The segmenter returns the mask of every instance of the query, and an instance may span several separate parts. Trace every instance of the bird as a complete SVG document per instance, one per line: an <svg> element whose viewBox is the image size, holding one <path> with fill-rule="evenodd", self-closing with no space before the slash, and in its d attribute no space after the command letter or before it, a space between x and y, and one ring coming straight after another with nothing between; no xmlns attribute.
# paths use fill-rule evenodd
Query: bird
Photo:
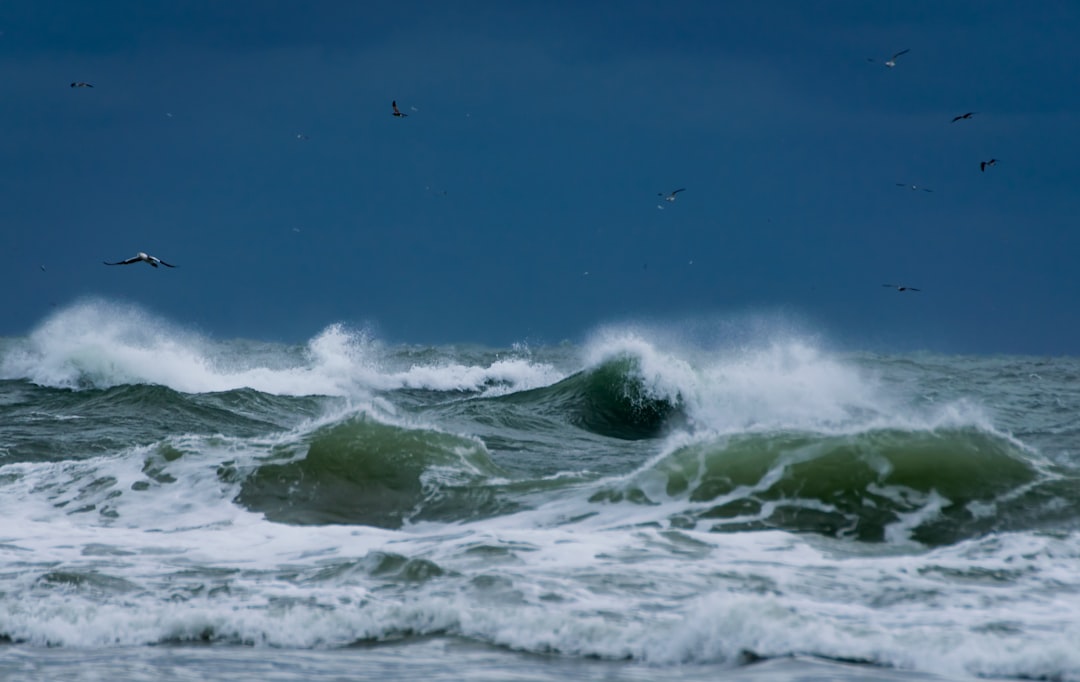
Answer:
<svg viewBox="0 0 1080 682"><path fill-rule="evenodd" d="M392 115L396 117L406 117L409 115L404 113L399 110L396 101L392 101L392 106L393 110Z"/></svg>
<svg viewBox="0 0 1080 682"><path fill-rule="evenodd" d="M895 289L899 292L903 292L910 291L917 292L922 291L917 288L900 285L892 284L884 284L881 286Z"/></svg>
<svg viewBox="0 0 1080 682"><path fill-rule="evenodd" d="M933 192L933 190L928 188L918 186L914 184L900 183L894 183L900 187L908 188L914 191L920 189L925 192Z"/></svg>
<svg viewBox="0 0 1080 682"><path fill-rule="evenodd" d="M897 58L905 54L911 50L909 49L905 49L892 55L889 59L884 62L884 65L889 68L895 67ZM875 62L874 58L868 58L868 61Z"/></svg>
<svg viewBox="0 0 1080 682"><path fill-rule="evenodd" d="M685 188L681 188L673 191L665 195L665 193L661 192L657 195L664 197L666 201L672 202L676 201L676 195L680 192L685 191Z"/></svg>
<svg viewBox="0 0 1080 682"><path fill-rule="evenodd" d="M117 262L104 262L105 265L125 265L143 261L156 268L159 264L171 268L177 267L154 256L149 255L144 252L138 252L137 255L128 259Z"/></svg>
<svg viewBox="0 0 1080 682"><path fill-rule="evenodd" d="M958 115L953 118L951 122L955 123L960 120L964 120L971 119L973 115L979 112L967 112L963 114Z"/></svg>
<svg viewBox="0 0 1080 682"><path fill-rule="evenodd" d="M992 158L991 160L985 161L980 162L980 169L983 173L986 168L994 166L997 162L997 158Z"/></svg>
<svg viewBox="0 0 1080 682"><path fill-rule="evenodd" d="M91 88L95 87L91 84L86 82L72 82L70 85L71 88L78 88L87 87Z"/></svg>
<svg viewBox="0 0 1080 682"><path fill-rule="evenodd" d="M307 140L310 138L308 136L302 133L298 133L296 136L297 139L303 141Z"/></svg>

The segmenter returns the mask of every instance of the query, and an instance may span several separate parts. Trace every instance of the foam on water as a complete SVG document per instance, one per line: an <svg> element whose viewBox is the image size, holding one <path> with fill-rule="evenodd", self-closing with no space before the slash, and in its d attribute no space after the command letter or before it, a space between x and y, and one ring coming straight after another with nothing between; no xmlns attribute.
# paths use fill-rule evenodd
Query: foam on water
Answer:
<svg viewBox="0 0 1080 682"><path fill-rule="evenodd" d="M522 358L503 358L487 366L470 366L444 361L402 368L388 367L383 346L364 331L353 331L338 323L329 326L300 348L253 344L222 343L181 328L134 306L89 299L55 313L0 359L0 378L27 379L39 385L63 388L105 388L128 384L158 384L186 393L205 393L247 388L278 395L304 395L353 396L373 390L404 388L470 391L503 392L547 384L562 377L554 368Z"/></svg>
<svg viewBox="0 0 1080 682"><path fill-rule="evenodd" d="M993 430L991 422L980 406L964 399L935 405L923 404L918 396L904 395L884 385L878 376L820 348L810 337L783 334L733 346L719 343L706 347L688 345L670 335L634 328L609 328L594 336L585 346L584 355L587 365L597 365L612 358L629 357L637 359L641 382L651 398L681 403L697 429L706 430L715 435L785 430L825 433L848 433L878 428L927 429L964 426Z"/></svg>
<svg viewBox="0 0 1080 682"><path fill-rule="evenodd" d="M156 445L79 462L8 464L0 513L9 521L0 550L23 568L6 578L0 616L8 635L32 644L90 648L211 639L279 647L329 647L412 634L456 635L523 651L637 660L656 666L707 663L736 664L747 651L759 656L813 655L955 676L1053 674L1064 680L1080 679L1075 613L1080 607L1080 588L1074 568L1080 557L1080 535L999 535L927 552L853 552L843 543L777 532L722 534L664 529L663 520L675 505L588 505L583 499L595 484L583 483L520 513L461 524L423 523L397 531L345 526L297 527L273 523L232 503L237 487L215 473L224 462L252 462L283 446L292 447L302 433L295 432L259 440L186 437L169 439L182 456L163 459ZM431 576L395 588L361 565L381 552L437 566ZM135 484L159 473L161 481L140 489ZM79 575L97 578L82 585Z"/></svg>

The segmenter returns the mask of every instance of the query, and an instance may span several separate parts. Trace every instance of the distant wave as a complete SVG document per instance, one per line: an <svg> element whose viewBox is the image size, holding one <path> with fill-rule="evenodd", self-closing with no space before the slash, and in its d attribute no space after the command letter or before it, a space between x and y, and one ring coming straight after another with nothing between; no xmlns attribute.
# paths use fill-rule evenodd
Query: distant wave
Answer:
<svg viewBox="0 0 1080 682"><path fill-rule="evenodd" d="M548 383L562 377L554 368L518 357L501 357L479 366L460 363L443 356L417 362L395 356L364 331L353 331L340 324L330 325L304 345L291 346L253 341L218 341L178 327L135 306L94 299L73 304L49 317L26 338L10 341L0 358L0 379L24 379L43 386L74 389L105 388L133 384L156 384L186 393L211 393L247 388L274 395L317 395L345 397L402 388L442 391L467 391L499 393Z"/></svg>
<svg viewBox="0 0 1080 682"><path fill-rule="evenodd" d="M677 395L655 395L641 375L639 358L626 355L607 360L597 366L577 373L551 386L513 394L499 399L507 403L526 404L546 413L557 413L566 421L598 435L630 440L657 437L681 415L681 398Z"/></svg>

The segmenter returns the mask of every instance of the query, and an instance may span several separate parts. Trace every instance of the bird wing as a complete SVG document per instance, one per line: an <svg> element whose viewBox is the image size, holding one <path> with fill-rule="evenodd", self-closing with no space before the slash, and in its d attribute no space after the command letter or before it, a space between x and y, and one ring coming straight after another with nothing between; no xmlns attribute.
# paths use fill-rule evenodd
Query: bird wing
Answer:
<svg viewBox="0 0 1080 682"><path fill-rule="evenodd" d="M922 290L920 289L911 287L907 287L907 290L912 291L919 292Z"/></svg>
<svg viewBox="0 0 1080 682"><path fill-rule="evenodd" d="M133 257L128 259L117 262L104 262L104 264L109 265L124 265L131 264L137 262L142 259L138 257Z"/></svg>
<svg viewBox="0 0 1080 682"><path fill-rule="evenodd" d="M157 262L167 267L172 268L174 268L178 266L176 266L166 262L160 259L157 259Z"/></svg>
<svg viewBox="0 0 1080 682"><path fill-rule="evenodd" d="M908 48L894 54L892 58L895 59L909 52L911 48Z"/></svg>
<svg viewBox="0 0 1080 682"><path fill-rule="evenodd" d="M679 188L681 189L677 189L671 192L671 195L674 195L680 192L685 191L685 188Z"/></svg>

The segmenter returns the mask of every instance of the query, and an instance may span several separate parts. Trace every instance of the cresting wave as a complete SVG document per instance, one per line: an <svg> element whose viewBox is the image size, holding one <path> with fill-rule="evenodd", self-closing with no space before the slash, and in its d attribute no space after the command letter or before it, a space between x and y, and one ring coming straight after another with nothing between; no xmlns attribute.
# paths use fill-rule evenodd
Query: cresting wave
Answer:
<svg viewBox="0 0 1080 682"><path fill-rule="evenodd" d="M0 360L0 379L24 379L43 386L74 389L105 388L133 384L156 384L185 393L205 393L249 389L275 395L317 395L350 397L378 390L413 388L440 391L508 391L548 383L556 373L552 367L528 362L526 357L499 358L485 367L467 365L441 358L431 364L410 362L410 357L398 358L364 331L352 331L339 324L331 325L303 346L289 346L251 341L218 342L179 328L137 307L98 300L79 302L51 316L24 340L14 341Z"/></svg>

